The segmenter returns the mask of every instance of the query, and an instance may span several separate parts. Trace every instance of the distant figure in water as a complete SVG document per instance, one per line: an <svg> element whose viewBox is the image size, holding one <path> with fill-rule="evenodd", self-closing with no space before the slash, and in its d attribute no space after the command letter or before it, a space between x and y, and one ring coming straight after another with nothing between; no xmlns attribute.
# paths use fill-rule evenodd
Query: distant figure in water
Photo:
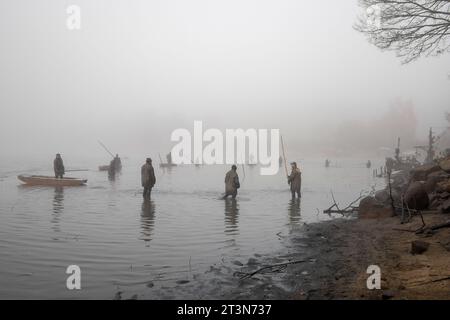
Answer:
<svg viewBox="0 0 450 320"><path fill-rule="evenodd" d="M114 158L112 163L114 167L114 171L116 172L120 171L122 167L121 160L118 154L116 154L116 156Z"/></svg>
<svg viewBox="0 0 450 320"><path fill-rule="evenodd" d="M366 164L367 169L368 168L371 168L371 162L369 159Z"/></svg>
<svg viewBox="0 0 450 320"><path fill-rule="evenodd" d="M54 168L55 178L61 178L62 180L64 173L65 175L65 170L64 166L63 161L60 154L58 154L60 153L56 154L56 158L54 160L53 166Z"/></svg>
<svg viewBox="0 0 450 320"><path fill-rule="evenodd" d="M141 179L142 185L144 188L143 193L143 197L146 199L150 199L151 195L151 191L156 182L156 180L153 167L151 158L147 158L145 163L141 168Z"/></svg>
<svg viewBox="0 0 450 320"><path fill-rule="evenodd" d="M327 158L325 161L325 166L327 169L330 165L330 162Z"/></svg>
<svg viewBox="0 0 450 320"><path fill-rule="evenodd" d="M300 191L301 193L301 173L298 167L297 166L296 162L292 162L291 165L292 170L290 175L288 177L288 182L290 185L290 189L292 194L292 198L295 198L296 193L299 199L301 196Z"/></svg>
<svg viewBox="0 0 450 320"><path fill-rule="evenodd" d="M236 165L232 165L232 167L230 171L228 171L225 177L225 194L223 198L224 199L231 195L233 200L234 199L235 199L237 195L237 189L240 188L239 178L237 173L237 169Z"/></svg>
<svg viewBox="0 0 450 320"><path fill-rule="evenodd" d="M172 158L171 153L168 153L166 156L167 162L168 164L172 164Z"/></svg>

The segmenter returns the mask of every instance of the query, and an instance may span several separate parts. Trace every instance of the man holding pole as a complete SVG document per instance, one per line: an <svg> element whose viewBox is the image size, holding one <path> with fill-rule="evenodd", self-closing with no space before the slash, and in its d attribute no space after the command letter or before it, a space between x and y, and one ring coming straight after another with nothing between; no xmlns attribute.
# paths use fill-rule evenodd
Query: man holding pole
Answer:
<svg viewBox="0 0 450 320"><path fill-rule="evenodd" d="M301 172L297 166L296 162L292 162L291 165L292 170L290 175L288 175L288 183L290 184L290 188L292 196L294 200L296 193L298 198L301 198Z"/></svg>
<svg viewBox="0 0 450 320"><path fill-rule="evenodd" d="M281 137L281 143L283 156L284 160L285 170L292 195L292 198L295 199L295 194L297 193L298 198L301 198L301 173L298 167L296 162L292 162L291 165L292 170L290 176L288 173L284 143L282 135Z"/></svg>

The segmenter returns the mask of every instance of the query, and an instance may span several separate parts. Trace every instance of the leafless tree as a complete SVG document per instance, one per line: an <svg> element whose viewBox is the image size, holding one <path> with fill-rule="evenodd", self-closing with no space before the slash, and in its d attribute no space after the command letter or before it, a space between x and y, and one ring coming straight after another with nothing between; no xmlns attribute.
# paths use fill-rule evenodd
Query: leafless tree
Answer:
<svg viewBox="0 0 450 320"><path fill-rule="evenodd" d="M359 0L359 3L363 10L363 14L358 17L358 21L355 25L355 29L365 34L368 38L368 40L382 50L392 50L396 52L398 56L402 58L402 63L407 63L417 59L421 56L438 55L449 51L448 38L450 34L450 0L399 0L395 1L385 0Z"/></svg>

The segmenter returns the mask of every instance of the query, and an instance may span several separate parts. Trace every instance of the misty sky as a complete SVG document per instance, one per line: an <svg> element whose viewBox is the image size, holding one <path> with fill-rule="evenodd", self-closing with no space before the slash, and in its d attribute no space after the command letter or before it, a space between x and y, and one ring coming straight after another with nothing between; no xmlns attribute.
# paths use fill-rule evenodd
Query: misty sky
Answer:
<svg viewBox="0 0 450 320"><path fill-rule="evenodd" d="M363 121L382 116L393 100L399 98L413 101L418 119L419 135L423 135L429 126L441 127L447 125L442 114L450 108L449 56L425 58L404 66L394 53L380 51L352 28L359 10L356 0L301 1L297 0L120 0L72 1L16 0L0 2L0 71L0 148L2 154L16 155L65 153L70 154L104 153L97 143L98 138L117 152L135 154L149 150L163 151L171 146L170 133L178 127L191 128L194 120L203 120L207 127L230 128L280 128L290 145L300 146L319 141L321 136L332 135L336 126L349 118ZM81 6L81 31L69 31L66 26L66 9L71 3ZM322 129L319 138L313 136Z"/></svg>

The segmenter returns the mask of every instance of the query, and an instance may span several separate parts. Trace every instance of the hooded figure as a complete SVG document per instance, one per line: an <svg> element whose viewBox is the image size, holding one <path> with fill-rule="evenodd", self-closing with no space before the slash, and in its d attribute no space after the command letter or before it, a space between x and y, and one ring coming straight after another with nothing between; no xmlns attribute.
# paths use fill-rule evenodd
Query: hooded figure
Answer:
<svg viewBox="0 0 450 320"><path fill-rule="evenodd" d="M55 178L63 178L64 173L65 175L65 170L64 166L63 161L60 154L56 154L56 158L54 160L53 166L54 168Z"/></svg>
<svg viewBox="0 0 450 320"><path fill-rule="evenodd" d="M151 190L155 184L156 182L155 174L154 173L154 169L152 165L152 161L150 158L146 158L146 162L141 168L141 178L142 186L144 187L143 196L145 198L150 198L151 194Z"/></svg>
<svg viewBox="0 0 450 320"><path fill-rule="evenodd" d="M292 198L296 198L295 197L296 192L299 199L301 196L300 192L301 190L301 173L297 166L296 162L292 162L291 165L292 169L291 173L288 177L288 182L290 185L290 189L292 194Z"/></svg>
<svg viewBox="0 0 450 320"><path fill-rule="evenodd" d="M228 171L225 177L225 194L224 199L231 195L233 199L236 197L237 193L237 189L240 188L239 178L237 173L237 169L236 165L233 165L230 171Z"/></svg>

